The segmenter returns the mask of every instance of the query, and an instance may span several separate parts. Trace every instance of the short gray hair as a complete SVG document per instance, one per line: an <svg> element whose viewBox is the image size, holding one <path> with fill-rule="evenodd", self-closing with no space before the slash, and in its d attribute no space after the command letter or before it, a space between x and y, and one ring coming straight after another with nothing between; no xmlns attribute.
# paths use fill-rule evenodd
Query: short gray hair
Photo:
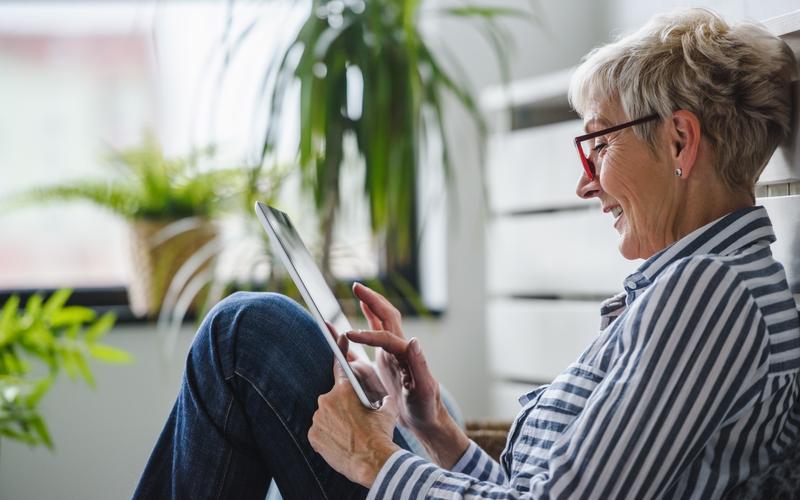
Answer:
<svg viewBox="0 0 800 500"><path fill-rule="evenodd" d="M747 188L751 190L776 147L790 134L791 108L790 84L794 69L794 56L786 44L761 26L751 23L728 24L714 12L704 9L688 9L654 17L637 32L590 52L576 71L570 84L569 99L573 108L582 115L590 100L618 100L628 118L635 119L656 113L664 119L680 108L698 115L702 132L714 151L717 173L731 189ZM635 133L655 151L657 122L650 122L634 128Z"/></svg>

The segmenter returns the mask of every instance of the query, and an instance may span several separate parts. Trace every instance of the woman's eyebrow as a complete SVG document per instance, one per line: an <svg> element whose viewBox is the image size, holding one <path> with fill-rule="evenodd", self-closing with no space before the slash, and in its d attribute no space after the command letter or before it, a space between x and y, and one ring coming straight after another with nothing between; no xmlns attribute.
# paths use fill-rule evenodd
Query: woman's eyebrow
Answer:
<svg viewBox="0 0 800 500"><path fill-rule="evenodd" d="M587 121L584 125L584 129L586 133L590 133L594 130L600 130L611 126L609 122L600 116L596 116Z"/></svg>

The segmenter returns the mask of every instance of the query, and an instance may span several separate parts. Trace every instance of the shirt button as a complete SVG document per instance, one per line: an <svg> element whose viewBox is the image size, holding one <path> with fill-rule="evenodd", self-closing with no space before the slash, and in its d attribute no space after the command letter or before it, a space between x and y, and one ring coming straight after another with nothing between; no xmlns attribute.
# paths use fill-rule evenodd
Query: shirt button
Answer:
<svg viewBox="0 0 800 500"><path fill-rule="evenodd" d="M636 282L630 280L626 282L626 287L627 287L631 289L636 289L637 287L637 286Z"/></svg>

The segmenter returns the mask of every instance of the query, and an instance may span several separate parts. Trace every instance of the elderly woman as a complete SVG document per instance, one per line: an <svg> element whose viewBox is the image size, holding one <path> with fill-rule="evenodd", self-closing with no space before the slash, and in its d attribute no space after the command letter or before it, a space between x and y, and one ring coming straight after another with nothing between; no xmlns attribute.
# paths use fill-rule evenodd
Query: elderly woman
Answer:
<svg viewBox="0 0 800 500"><path fill-rule="evenodd" d="M468 439L447 411L417 341L404 339L399 312L380 295L360 285L353 287L372 330L346 333L349 340L378 347L378 376L369 385L388 394L380 411L368 411L359 402L338 366L321 368L320 359L332 359L309 316L287 299L273 295L238 294L218 305L204 322L190 352L183 389L138 488L138 497L263 498L268 481L274 477L284 495L293 498L620 498L718 498L769 467L799 435L797 375L800 367L800 320L781 265L771 258L770 244L775 240L766 210L754 205L754 184L772 153L789 132L791 54L780 40L753 24L729 25L708 10L688 10L656 18L636 33L592 52L573 76L570 103L583 116L587 134L575 139L583 169L576 192L582 199L598 198L620 236L619 249L627 259L646 259L636 272L624 279L624 292L602 304L603 330L581 356L550 384L522 396L522 406L499 464ZM411 431L428 453L411 453L410 442L397 433L397 424Z"/></svg>

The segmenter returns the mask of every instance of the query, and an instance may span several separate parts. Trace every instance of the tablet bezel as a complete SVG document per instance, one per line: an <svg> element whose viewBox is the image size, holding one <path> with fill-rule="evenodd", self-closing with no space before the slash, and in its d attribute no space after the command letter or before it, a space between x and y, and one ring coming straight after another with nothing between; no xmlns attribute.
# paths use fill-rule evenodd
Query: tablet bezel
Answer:
<svg viewBox="0 0 800 500"><path fill-rule="evenodd" d="M380 408L380 401L373 402L369 400L366 392L362 386L351 366L328 330L325 320L318 308L314 299L302 279L288 251L275 226L282 225L275 215L280 214L289 224L283 226L297 235L297 240L301 243L303 251L308 252L307 248L300 237L287 214L275 208L257 201L255 207L257 217L268 234L273 250L279 255L317 324L321 333L330 347L352 386L361 403L366 407L373 410ZM327 288L336 303L343 318L347 321L339 303L332 291ZM314 270L322 276L318 267ZM338 332L342 335L346 332ZM361 347L355 344L351 346Z"/></svg>

